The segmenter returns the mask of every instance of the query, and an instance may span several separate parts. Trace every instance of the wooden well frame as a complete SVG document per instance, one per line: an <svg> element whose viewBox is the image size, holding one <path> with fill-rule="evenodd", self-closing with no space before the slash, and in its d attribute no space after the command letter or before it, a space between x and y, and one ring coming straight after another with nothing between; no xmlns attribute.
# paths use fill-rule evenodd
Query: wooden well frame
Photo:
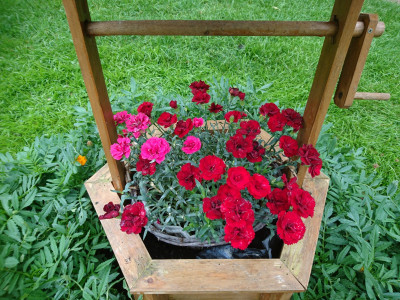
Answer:
<svg viewBox="0 0 400 300"><path fill-rule="evenodd" d="M389 94L357 93L357 88L373 37L379 37L383 32L385 27L375 14L360 14L364 0L336 0L329 21L325 22L301 21L250 21L152 20L91 22L87 0L63 0L70 29L86 87L106 157L108 163L92 177L85 184L98 215L103 213L102 207L110 201L115 203L119 201L118 195L110 190L123 190L125 185L124 168L122 163L113 159L110 152L110 146L117 141L117 135L96 43L95 36L122 35L183 35L206 36L318 36L325 37L315 75L303 116L304 122L297 138L299 145L316 143L331 100L337 85L334 101L337 106L343 108L350 107L354 99L370 99L387 100ZM127 235L119 230L119 220L114 219L101 221L132 294L136 295L143 294L146 299L289 299L294 292L304 291L307 287L310 275L329 182L329 178L322 174L312 179L306 175L307 167L301 166L298 170L298 183L311 193L316 201L315 217L305 220L307 229L305 237L296 245L284 246L280 259L234 260L152 260L139 235Z"/></svg>

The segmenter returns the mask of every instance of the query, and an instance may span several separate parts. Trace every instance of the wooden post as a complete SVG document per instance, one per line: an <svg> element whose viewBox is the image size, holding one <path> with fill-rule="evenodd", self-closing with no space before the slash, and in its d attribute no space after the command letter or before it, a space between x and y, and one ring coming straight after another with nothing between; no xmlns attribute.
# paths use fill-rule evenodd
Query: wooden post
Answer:
<svg viewBox="0 0 400 300"><path fill-rule="evenodd" d="M334 98L334 101L337 106L341 108L349 108L353 103L359 82L367 57L378 22L378 16L374 14L361 14L359 20L364 22L365 25L363 34L359 37L353 37L346 57Z"/></svg>
<svg viewBox="0 0 400 300"><path fill-rule="evenodd" d="M91 21L88 6L86 0L63 0L64 5L71 33L88 95L96 122L113 181L114 188L119 191L123 191L125 184L125 173L123 164L112 157L110 151L110 146L117 141L117 133L113 119L113 115L107 92L96 43L95 38L87 35L84 29L85 22Z"/></svg>
<svg viewBox="0 0 400 300"><path fill-rule="evenodd" d="M304 144L310 144L315 145L317 141L324 120L337 82L350 44L363 2L363 0L337 0L334 5L331 17L331 21L337 21L339 29L335 36L325 38L317 68L304 113L304 127L299 131L297 140L300 147ZM298 173L298 182L300 186L303 182L307 167L300 165Z"/></svg>

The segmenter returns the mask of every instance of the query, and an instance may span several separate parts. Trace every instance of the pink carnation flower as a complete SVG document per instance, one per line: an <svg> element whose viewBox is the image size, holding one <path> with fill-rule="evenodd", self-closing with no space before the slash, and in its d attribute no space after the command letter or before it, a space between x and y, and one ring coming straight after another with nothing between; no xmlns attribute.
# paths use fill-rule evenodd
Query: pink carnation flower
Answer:
<svg viewBox="0 0 400 300"><path fill-rule="evenodd" d="M201 146L201 142L199 138L192 136L188 136L186 140L183 144L182 151L186 153L187 154L192 154L200 150Z"/></svg>
<svg viewBox="0 0 400 300"><path fill-rule="evenodd" d="M155 160L157 163L161 163L165 159L165 155L169 153L170 151L170 147L168 143L164 138L153 137L149 139L141 146L141 154L142 158L147 159L151 161Z"/></svg>
<svg viewBox="0 0 400 300"><path fill-rule="evenodd" d="M129 157L131 151L130 146L130 139L127 137L121 137L117 139L117 143L113 143L115 144L111 145L110 150L111 154L114 159L119 160L124 156L127 158Z"/></svg>
<svg viewBox="0 0 400 300"><path fill-rule="evenodd" d="M143 113L138 113L138 115L131 115L129 119L126 122L128 132L132 132L135 138L139 138L140 135L145 132L145 131L149 126L151 124L150 119L148 116Z"/></svg>
<svg viewBox="0 0 400 300"><path fill-rule="evenodd" d="M122 111L117 113L113 116L114 120L117 125L120 124L121 124L127 121L131 116L127 111Z"/></svg>
<svg viewBox="0 0 400 300"><path fill-rule="evenodd" d="M193 123L194 127L200 127L204 125L204 119L202 118L193 118Z"/></svg>

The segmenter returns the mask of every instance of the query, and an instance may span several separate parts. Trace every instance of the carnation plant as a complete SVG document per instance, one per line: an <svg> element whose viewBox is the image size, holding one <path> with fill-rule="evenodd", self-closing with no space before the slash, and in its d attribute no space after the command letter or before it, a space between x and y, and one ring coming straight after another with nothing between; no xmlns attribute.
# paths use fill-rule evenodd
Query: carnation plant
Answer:
<svg viewBox="0 0 400 300"><path fill-rule="evenodd" d="M111 203L104 208L106 213L100 218L114 218L121 212L121 229L129 234L137 234L152 224L156 224L160 227L179 226L188 233L206 242L224 241L239 249L246 249L255 237L254 228L261 224L271 228L275 223L278 236L287 244L296 243L304 237L305 228L302 218L313 217L315 202L311 194L298 186L292 172L300 164L308 165L312 177L319 175L322 162L316 149L311 145L298 145L294 135L302 126L302 115L290 108L280 110L275 103L263 103L255 113L246 94L237 88L231 87L219 94L203 81L191 83L191 100L182 101L170 100L168 108L158 108L151 102L143 102L134 112L122 111L115 114L114 118L119 135L118 142L111 146L111 154L117 160L123 160L132 173L132 181L128 183L120 204Z"/></svg>

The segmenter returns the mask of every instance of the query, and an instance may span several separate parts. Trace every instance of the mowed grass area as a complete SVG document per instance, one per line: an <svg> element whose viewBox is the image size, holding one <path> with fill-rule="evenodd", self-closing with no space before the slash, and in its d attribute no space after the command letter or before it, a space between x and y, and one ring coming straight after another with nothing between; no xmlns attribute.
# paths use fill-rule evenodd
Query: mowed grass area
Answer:
<svg viewBox="0 0 400 300"><path fill-rule="evenodd" d="M212 77L227 77L231 83L244 85L249 77L257 87L273 81L271 88L263 96L266 101L277 101L286 106L300 107L305 105L324 38L312 37L100 37L97 42L110 95L120 93L122 89L128 89L130 78L135 78L144 94L140 100L149 100L160 89L167 94L189 94L187 86L194 80L212 81ZM16 152L33 141L34 136L68 131L73 125L72 110L75 105L86 106L87 96L61 1L30 0L3 0L0 5L0 151ZM362 12L377 13L387 26L383 36L374 40L358 90L370 92L389 92L393 96L389 102L367 101L357 101L349 110L342 110L331 104L327 121L334 123L333 130L341 145L349 144L355 147L364 147L369 171L377 170L386 182L399 178L400 170L399 154L400 142L400 4L382 0L366 0ZM334 1L319 0L303 2L295 0L255 1L116 1L89 1L93 20L177 19L300 20L329 20Z"/></svg>

